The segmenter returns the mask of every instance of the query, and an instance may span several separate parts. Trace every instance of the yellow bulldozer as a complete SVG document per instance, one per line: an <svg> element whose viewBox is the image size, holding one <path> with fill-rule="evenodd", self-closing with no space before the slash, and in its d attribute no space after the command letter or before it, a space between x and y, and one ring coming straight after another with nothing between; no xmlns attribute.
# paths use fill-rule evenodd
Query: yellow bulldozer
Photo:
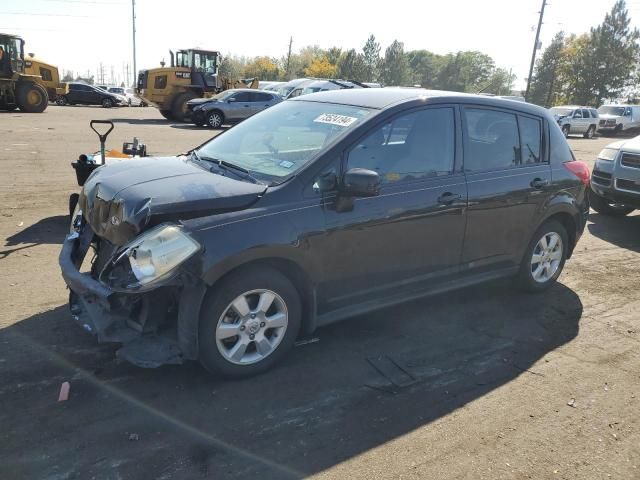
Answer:
<svg viewBox="0 0 640 480"><path fill-rule="evenodd" d="M43 79L41 83L47 91L50 101L55 101L62 96L68 93L68 84L60 82L60 77L58 67L47 63L39 59L36 59L33 54L29 54L25 59L25 73L30 75L39 76Z"/></svg>
<svg viewBox="0 0 640 480"><path fill-rule="evenodd" d="M25 72L24 41L20 36L0 33L0 109L12 111L18 108L22 111L30 113L41 113L48 107L49 97L41 76L37 75L30 75Z"/></svg>
<svg viewBox="0 0 640 480"><path fill-rule="evenodd" d="M166 68L162 62L160 68L144 70L139 72L137 82L137 93L146 101L156 106L164 117L170 120L184 121L187 114L187 102L195 98L210 97L224 90L232 88L258 88L258 79L234 80L218 76L218 68L221 57L219 52L199 49L187 49L174 52L170 51L171 64Z"/></svg>

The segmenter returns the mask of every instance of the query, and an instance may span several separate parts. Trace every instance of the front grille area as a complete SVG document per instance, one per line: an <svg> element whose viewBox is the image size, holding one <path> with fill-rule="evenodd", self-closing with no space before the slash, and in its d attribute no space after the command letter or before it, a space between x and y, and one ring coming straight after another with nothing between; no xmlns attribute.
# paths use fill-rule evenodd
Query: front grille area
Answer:
<svg viewBox="0 0 640 480"><path fill-rule="evenodd" d="M636 168L640 169L640 155L636 154L624 153L623 152L621 160L621 164L626 167Z"/></svg>
<svg viewBox="0 0 640 480"><path fill-rule="evenodd" d="M597 170L593 170L591 182L602 186L609 187L611 184L612 175L608 173L602 172Z"/></svg>
<svg viewBox="0 0 640 480"><path fill-rule="evenodd" d="M605 124L605 120L603 119L599 121L599 126L604 126Z"/></svg>
<svg viewBox="0 0 640 480"><path fill-rule="evenodd" d="M640 193L640 185L639 185L632 181L621 179L617 179L616 183L616 187L621 190L632 191L630 192Z"/></svg>

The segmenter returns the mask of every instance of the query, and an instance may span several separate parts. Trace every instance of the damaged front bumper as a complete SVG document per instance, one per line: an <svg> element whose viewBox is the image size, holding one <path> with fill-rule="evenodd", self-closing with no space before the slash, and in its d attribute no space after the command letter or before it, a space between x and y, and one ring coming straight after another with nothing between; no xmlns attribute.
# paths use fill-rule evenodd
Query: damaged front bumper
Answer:
<svg viewBox="0 0 640 480"><path fill-rule="evenodd" d="M95 236L89 226L85 225L82 232L69 234L64 242L59 258L59 263L63 277L70 290L69 302L72 318L87 331L96 336L99 343L119 343L123 345L117 352L117 356L141 367L155 367L165 364L179 364L189 359L197 359L197 330L200 304L207 288L200 282L187 277L176 276L170 285L161 285L154 289L143 293L125 293L115 292L88 273L81 272L80 268Z"/></svg>

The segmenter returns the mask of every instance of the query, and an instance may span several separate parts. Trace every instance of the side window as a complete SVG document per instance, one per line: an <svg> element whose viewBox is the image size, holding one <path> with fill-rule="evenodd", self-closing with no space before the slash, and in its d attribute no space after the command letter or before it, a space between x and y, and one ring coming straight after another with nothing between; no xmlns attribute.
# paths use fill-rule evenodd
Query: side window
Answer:
<svg viewBox="0 0 640 480"><path fill-rule="evenodd" d="M455 130L454 113L452 108L432 108L402 115L373 130L348 153L347 168L363 168L375 171L379 174L383 183L392 183L400 181L447 175L453 171L455 151Z"/></svg>
<svg viewBox="0 0 640 480"><path fill-rule="evenodd" d="M574 113L573 118L582 118L582 111L580 110L576 110Z"/></svg>
<svg viewBox="0 0 640 480"><path fill-rule="evenodd" d="M584 110L583 108L582 113L583 118L590 118L589 110L585 109Z"/></svg>
<svg viewBox="0 0 640 480"><path fill-rule="evenodd" d="M51 70L44 68L41 67L39 70L40 76L42 77L43 81L52 81L52 75Z"/></svg>
<svg viewBox="0 0 640 480"><path fill-rule="evenodd" d="M75 84L70 84L68 85L69 91L78 91L78 86Z"/></svg>
<svg viewBox="0 0 640 480"><path fill-rule="evenodd" d="M509 168L521 163L520 145L516 115L509 113L486 109L464 108L466 132L465 139L465 171L479 171Z"/></svg>
<svg viewBox="0 0 640 480"><path fill-rule="evenodd" d="M624 116L631 116L631 109L628 107L627 107L624 112Z"/></svg>
<svg viewBox="0 0 640 480"><path fill-rule="evenodd" d="M541 123L539 120L528 117L518 116L518 120L520 129L520 141L522 146L521 153L521 165L527 165L542 163L541 154Z"/></svg>
<svg viewBox="0 0 640 480"><path fill-rule="evenodd" d="M598 111L594 109L590 109L591 117L594 118L598 118L599 116Z"/></svg>
<svg viewBox="0 0 640 480"><path fill-rule="evenodd" d="M250 93L251 101L254 102L266 102L271 101L272 97L268 94L260 92L252 92Z"/></svg>
<svg viewBox="0 0 640 480"><path fill-rule="evenodd" d="M159 75L161 76L156 76L154 82L154 88L157 89L162 89L166 88L167 84L167 75Z"/></svg>
<svg viewBox="0 0 640 480"><path fill-rule="evenodd" d="M250 101L250 97L249 92L239 92L234 95L235 102L248 102Z"/></svg>

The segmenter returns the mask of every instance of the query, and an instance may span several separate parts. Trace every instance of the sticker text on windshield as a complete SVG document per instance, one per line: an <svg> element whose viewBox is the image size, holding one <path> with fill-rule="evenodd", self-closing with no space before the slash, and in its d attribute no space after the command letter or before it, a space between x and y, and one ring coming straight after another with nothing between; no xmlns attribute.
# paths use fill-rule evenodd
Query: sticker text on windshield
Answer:
<svg viewBox="0 0 640 480"><path fill-rule="evenodd" d="M357 118L344 115L334 114L328 113L324 113L317 117L314 122L330 124L335 125L342 126L346 127L357 121Z"/></svg>

